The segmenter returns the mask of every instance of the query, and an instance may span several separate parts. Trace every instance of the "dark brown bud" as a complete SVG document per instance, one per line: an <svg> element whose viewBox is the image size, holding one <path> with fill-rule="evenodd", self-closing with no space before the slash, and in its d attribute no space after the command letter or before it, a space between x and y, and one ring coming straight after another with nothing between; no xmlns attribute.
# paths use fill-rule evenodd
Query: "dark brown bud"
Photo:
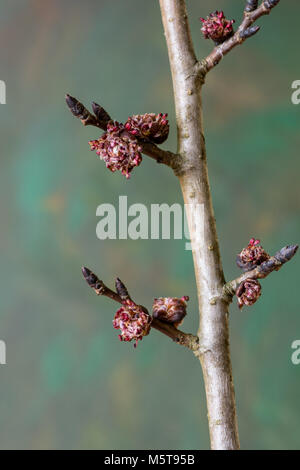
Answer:
<svg viewBox="0 0 300 470"><path fill-rule="evenodd" d="M271 9L276 6L279 2L281 0L265 0L264 3L265 7Z"/></svg>
<svg viewBox="0 0 300 470"><path fill-rule="evenodd" d="M92 287L94 287L95 286L98 279L96 275L86 267L82 267L82 273L87 283Z"/></svg>
<svg viewBox="0 0 300 470"><path fill-rule="evenodd" d="M116 290L118 294L122 300L130 299L130 297L128 291L126 287L123 283L118 277L115 282Z"/></svg>
<svg viewBox="0 0 300 470"><path fill-rule="evenodd" d="M99 127L100 127L99 123L98 123L96 118L86 109L84 105L75 98L68 94L66 94L65 98L68 106L73 115L81 120L81 121L85 126L89 125L93 125Z"/></svg>
<svg viewBox="0 0 300 470"><path fill-rule="evenodd" d="M251 26L240 33L240 37L243 39L246 39L256 34L260 29L260 27L255 25Z"/></svg>
<svg viewBox="0 0 300 470"><path fill-rule="evenodd" d="M247 3L245 9L246 12L251 12L257 9L258 5L258 0L247 0Z"/></svg>
<svg viewBox="0 0 300 470"><path fill-rule="evenodd" d="M86 281L90 287L94 289L97 294L98 295L102 295L104 292L105 288L102 281L91 271L86 267L82 267L82 273Z"/></svg>
<svg viewBox="0 0 300 470"><path fill-rule="evenodd" d="M95 115L99 121L99 122L108 124L107 123L112 120L110 116L105 109L98 104L94 102L92 104L92 108Z"/></svg>

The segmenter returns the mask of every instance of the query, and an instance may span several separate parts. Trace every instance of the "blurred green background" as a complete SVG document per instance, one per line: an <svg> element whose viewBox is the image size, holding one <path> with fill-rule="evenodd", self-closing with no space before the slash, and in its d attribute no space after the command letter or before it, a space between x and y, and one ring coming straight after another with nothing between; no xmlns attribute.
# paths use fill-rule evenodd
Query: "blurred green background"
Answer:
<svg viewBox="0 0 300 470"><path fill-rule="evenodd" d="M176 131L170 72L158 1L118 0L2 0L0 12L0 78L7 84L7 104L0 107L1 151L1 293L0 338L7 343L7 366L0 366L0 448L5 449L21 448L146 449L204 449L209 447L204 388L199 364L190 352L178 347L155 331L134 349L132 344L120 343L111 322L117 306L108 299L97 297L82 279L80 265L89 266L111 287L116 275L123 278L136 301L150 307L154 296L191 296L184 331L196 332L198 323L197 303L191 252L185 250L185 240L101 240L96 239L96 207L102 203L117 204L119 195L128 195L128 204L181 203L180 186L170 170L145 157L128 182L120 173L111 174L89 149L88 140L100 136L96 128L84 128L66 109L64 95L67 91L88 105L93 100L100 102L117 120L124 121L130 113L169 112L171 132L166 148L176 149ZM270 254L288 243L299 242L299 144L300 107L291 104L291 83L300 78L298 56L300 3L295 1L281 2L270 16L259 20L263 30L244 45L236 49L208 76L204 91L204 115L211 184L226 278L236 277L235 256L253 235L259 238ZM278 273L263 281L263 296L253 307L238 311L235 300L231 310L231 338L233 367L242 447L248 449L300 449L299 406L300 367L291 363L291 342L300 338L299 285L299 261L297 257ZM223 9L228 17L240 20L245 2L233 0L215 1L187 0L193 36L198 57L205 56L213 45L201 38L199 16L206 16L213 8Z"/></svg>

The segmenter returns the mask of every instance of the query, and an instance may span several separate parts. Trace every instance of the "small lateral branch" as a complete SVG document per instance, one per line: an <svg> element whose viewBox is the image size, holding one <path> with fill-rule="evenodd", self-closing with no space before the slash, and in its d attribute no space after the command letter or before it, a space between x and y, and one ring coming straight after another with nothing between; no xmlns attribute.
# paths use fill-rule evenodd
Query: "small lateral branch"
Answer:
<svg viewBox="0 0 300 470"><path fill-rule="evenodd" d="M197 63L196 68L200 77L204 80L205 75L219 63L225 55L229 53L233 48L243 43L247 39L255 35L260 30L260 26L253 26L253 23L262 16L269 14L274 7L278 4L280 0L265 0L258 6L258 0L248 0L245 7L243 20L235 34L221 44L215 47L211 53L203 60Z"/></svg>
<svg viewBox="0 0 300 470"><path fill-rule="evenodd" d="M112 119L106 110L98 104L94 102L92 104L94 115L78 100L67 93L65 97L67 105L74 116L81 120L84 126L92 125L106 131L108 122L112 121ZM162 163L172 168L175 172L180 170L182 160L180 156L171 152L162 149L155 144L150 142L145 142L139 139L137 139L142 148L142 153L157 161L157 163Z"/></svg>
<svg viewBox="0 0 300 470"><path fill-rule="evenodd" d="M289 245L284 247L266 261L261 264L252 270L246 272L237 278L225 284L223 288L223 295L224 299L228 299L229 296L230 300L236 292L239 285L244 281L248 279L262 279L266 277L275 270L278 271L284 264L292 259L296 253L298 249L298 245Z"/></svg>
<svg viewBox="0 0 300 470"><path fill-rule="evenodd" d="M127 299L131 299L127 289L123 283L118 277L116 280L116 293L109 288L90 270L86 267L82 267L82 273L89 286L95 291L97 295L102 295L122 304L123 301ZM161 321L155 318L151 317L152 319L151 326L171 339L178 344L186 347L195 352L199 349L199 340L197 336L185 333L170 324ZM149 314L148 310L143 305L142 307L144 311Z"/></svg>

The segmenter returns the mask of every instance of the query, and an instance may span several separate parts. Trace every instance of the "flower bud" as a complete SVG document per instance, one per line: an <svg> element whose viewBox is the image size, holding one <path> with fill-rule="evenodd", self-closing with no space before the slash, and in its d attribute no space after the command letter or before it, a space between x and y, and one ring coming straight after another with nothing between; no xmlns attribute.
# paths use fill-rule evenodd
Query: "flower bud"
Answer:
<svg viewBox="0 0 300 470"><path fill-rule="evenodd" d="M120 341L130 341L134 340L136 346L139 340L142 340L143 337L149 334L151 326L152 319L150 315L146 313L142 306L135 304L131 299L127 299L122 302L122 306L116 313L113 322L113 327L116 329L120 329L121 333L120 332L119 337Z"/></svg>
<svg viewBox="0 0 300 470"><path fill-rule="evenodd" d="M247 3L245 8L245 12L251 12L255 10L256 8L257 10L258 4L258 0L247 0Z"/></svg>
<svg viewBox="0 0 300 470"><path fill-rule="evenodd" d="M111 122L111 118L110 116L104 108L95 102L92 102L92 108L95 115L100 123L107 124L110 120Z"/></svg>
<svg viewBox="0 0 300 470"><path fill-rule="evenodd" d="M251 238L247 247L244 248L238 255L236 261L237 265L245 272L255 268L255 267L259 265L270 258L270 257L262 247L260 244L260 240L256 240L255 238Z"/></svg>
<svg viewBox="0 0 300 470"><path fill-rule="evenodd" d="M224 15L223 11L216 11L210 14L207 18L200 18L200 20L203 24L201 30L203 34L205 39L212 39L216 45L220 44L233 35L233 29L232 25L236 20L227 20Z"/></svg>
<svg viewBox="0 0 300 470"><path fill-rule="evenodd" d="M67 105L74 116L80 119L83 124L83 125L87 126L88 125L93 125L98 126L98 122L96 118L86 109L84 105L75 98L68 94L67 93L65 97Z"/></svg>
<svg viewBox="0 0 300 470"><path fill-rule="evenodd" d="M155 298L153 305L153 317L161 321L174 324L176 327L180 325L183 321L183 320L187 313L186 310L186 303L189 299L189 296L184 296L180 298Z"/></svg>
<svg viewBox="0 0 300 470"><path fill-rule="evenodd" d="M157 144L160 144L166 140L168 136L169 132L169 123L167 119L168 114L163 114L161 113L157 115L153 113L148 113L143 115L134 115L129 117L125 125L126 130L132 135L136 136L144 140L148 140Z"/></svg>
<svg viewBox="0 0 300 470"><path fill-rule="evenodd" d="M252 279L247 279L240 284L236 292L236 294L238 301L238 305L240 309L245 305L250 306L254 304L257 301L261 294L261 287L260 283L256 280Z"/></svg>
<svg viewBox="0 0 300 470"><path fill-rule="evenodd" d="M96 150L97 155L105 162L107 168L113 172L120 170L128 179L131 172L135 166L139 166L142 160L141 152L142 150L135 137L128 132L122 124L110 121L107 126L107 132L102 135L99 139L88 142L92 150Z"/></svg>

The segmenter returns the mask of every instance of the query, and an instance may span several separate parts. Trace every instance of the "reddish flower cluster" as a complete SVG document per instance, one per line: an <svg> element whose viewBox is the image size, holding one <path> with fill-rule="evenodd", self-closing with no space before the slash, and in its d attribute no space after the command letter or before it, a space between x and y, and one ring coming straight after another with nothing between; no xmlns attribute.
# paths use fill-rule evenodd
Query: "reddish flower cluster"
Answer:
<svg viewBox="0 0 300 470"><path fill-rule="evenodd" d="M120 335L119 333L119 339L122 341L130 341L135 340L135 348L139 340L142 340L143 337L149 334L151 326L152 319L150 315L145 312L141 306L137 305L130 299L127 299L122 302L122 306L116 313L113 322L113 328L122 330Z"/></svg>
<svg viewBox="0 0 300 470"><path fill-rule="evenodd" d="M248 271L254 268L270 258L270 257L262 247L260 244L260 240L256 240L255 238L251 238L247 247L244 248L238 255L236 261L238 266L245 271Z"/></svg>
<svg viewBox="0 0 300 470"><path fill-rule="evenodd" d="M97 155L106 163L106 167L113 172L119 170L129 179L130 174L134 167L139 166L142 160L141 152L142 148L138 143L137 139L125 129L124 125L117 122L111 121L107 126L107 132L103 134L100 138L89 142L92 150L96 150Z"/></svg>
<svg viewBox="0 0 300 470"><path fill-rule="evenodd" d="M161 113L157 115L153 113L149 113L142 115L134 115L129 117L125 125L126 130L131 134L145 140L149 140L155 143L160 144L166 140L168 136L169 132L169 123L167 119L168 114L163 114Z"/></svg>
<svg viewBox="0 0 300 470"><path fill-rule="evenodd" d="M216 11L210 14L207 18L199 18L203 24L201 30L206 40L207 39L212 39L216 44L220 44L233 35L233 28L232 26L235 20L227 20L224 15L223 11Z"/></svg>
<svg viewBox="0 0 300 470"><path fill-rule="evenodd" d="M186 302L189 300L189 296L184 296L180 298L158 298L154 299L153 308L153 317L165 322L174 324L176 327L182 323L184 318L187 314L186 309Z"/></svg>
<svg viewBox="0 0 300 470"><path fill-rule="evenodd" d="M261 294L261 287L260 283L256 280L252 279L247 279L240 284L236 292L237 297L238 301L238 305L240 309L245 305L250 306L254 304L257 301Z"/></svg>

